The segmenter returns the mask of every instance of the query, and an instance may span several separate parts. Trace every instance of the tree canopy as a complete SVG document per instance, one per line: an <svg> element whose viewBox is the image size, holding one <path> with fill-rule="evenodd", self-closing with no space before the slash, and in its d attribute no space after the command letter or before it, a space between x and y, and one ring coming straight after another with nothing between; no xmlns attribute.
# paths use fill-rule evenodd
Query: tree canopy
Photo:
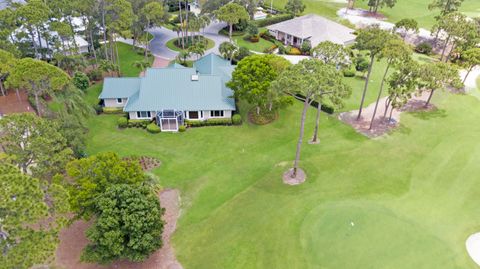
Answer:
<svg viewBox="0 0 480 269"><path fill-rule="evenodd" d="M100 194L104 193L109 186L117 184L139 185L145 181L146 177L138 163L139 162L123 160L115 153L101 153L96 155L81 159L74 160L67 164L66 169L67 174L70 184L69 188L70 200L73 210L79 217L90 218L95 211L95 200Z"/></svg>
<svg viewBox="0 0 480 269"><path fill-rule="evenodd" d="M281 57L272 55L260 55L256 54L244 58L240 61L232 74L232 79L227 85L235 92L235 96L241 99L243 99L256 106L257 114L260 114L262 110L266 109L270 110L281 106L291 98L285 99L283 95L271 88L271 84L279 75L282 71L290 65L288 61Z"/></svg>
<svg viewBox="0 0 480 269"><path fill-rule="evenodd" d="M58 241L57 237L59 229L65 225L65 219L60 215L68 212L67 194L61 186L56 184L45 185L39 180L24 174L17 168L4 162L0 162L0 249L2 250L0 268L5 269L15 268L24 269L30 268L34 265L42 264L54 254Z"/></svg>
<svg viewBox="0 0 480 269"><path fill-rule="evenodd" d="M0 119L0 127L3 131L3 135L0 138L0 144L5 153L13 157L14 164L21 168L24 173L32 172L34 176L44 179L52 178L55 174L63 172L66 164L72 157L72 150L67 147L67 141L58 130L59 126L55 122L39 117L32 113L25 113L23 114L11 114Z"/></svg>
<svg viewBox="0 0 480 269"><path fill-rule="evenodd" d="M237 24L241 20L249 20L250 17L248 13L244 7L234 2L231 2L221 7L217 10L214 13L217 19L218 19L225 22L229 25L229 36L231 42L232 38L233 24Z"/></svg>
<svg viewBox="0 0 480 269"><path fill-rule="evenodd" d="M285 10L289 13L293 14L295 16L302 13L305 10L306 6L303 2L302 0L288 0L286 4L285 5Z"/></svg>
<svg viewBox="0 0 480 269"><path fill-rule="evenodd" d="M155 194L147 187L137 186L133 186L126 184L116 184L109 187L95 199L95 203L94 211L96 215L94 223L86 232L87 237L91 242L85 249L81 258L84 261L106 264L118 259L125 259L136 262L142 261L147 258L150 254L162 246L162 235L164 223L161 218L165 210L160 207L159 201Z"/></svg>

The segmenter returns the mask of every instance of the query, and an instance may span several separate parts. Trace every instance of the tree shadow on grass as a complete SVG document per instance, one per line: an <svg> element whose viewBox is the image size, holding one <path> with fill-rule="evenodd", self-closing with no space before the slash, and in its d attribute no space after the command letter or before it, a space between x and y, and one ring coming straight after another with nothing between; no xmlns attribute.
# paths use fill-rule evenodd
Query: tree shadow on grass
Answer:
<svg viewBox="0 0 480 269"><path fill-rule="evenodd" d="M445 109L435 109L437 110L429 111L411 112L411 115L419 119L426 120L437 118L444 118L448 115L447 114Z"/></svg>

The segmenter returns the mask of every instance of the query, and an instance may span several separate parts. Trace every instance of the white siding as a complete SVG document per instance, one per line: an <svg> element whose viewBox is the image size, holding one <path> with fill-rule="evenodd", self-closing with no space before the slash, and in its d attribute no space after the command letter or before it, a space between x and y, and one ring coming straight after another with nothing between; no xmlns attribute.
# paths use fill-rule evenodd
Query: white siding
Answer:
<svg viewBox="0 0 480 269"><path fill-rule="evenodd" d="M122 98L122 103L117 103L117 98L110 98L108 99L104 99L104 106L107 107L124 107L127 101L127 98Z"/></svg>

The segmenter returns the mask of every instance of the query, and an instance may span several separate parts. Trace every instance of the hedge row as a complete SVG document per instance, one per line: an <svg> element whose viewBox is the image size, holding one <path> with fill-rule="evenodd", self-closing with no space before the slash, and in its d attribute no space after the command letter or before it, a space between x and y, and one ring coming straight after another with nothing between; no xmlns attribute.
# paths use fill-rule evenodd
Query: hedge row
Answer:
<svg viewBox="0 0 480 269"><path fill-rule="evenodd" d="M103 113L108 114L118 114L123 113L123 108L121 107L103 107Z"/></svg>
<svg viewBox="0 0 480 269"><path fill-rule="evenodd" d="M132 119L128 120L128 125L126 125L130 128L134 127L137 128L147 128L147 125L151 123L151 120L135 119Z"/></svg>
<svg viewBox="0 0 480 269"><path fill-rule="evenodd" d="M255 20L255 24L258 26L256 27L263 27L281 22L295 18L294 17L294 15L290 14L282 14L284 15L280 15L256 21Z"/></svg>
<svg viewBox="0 0 480 269"><path fill-rule="evenodd" d="M199 121L185 120L185 124L190 127L212 126L219 125L233 125L232 120L233 119L229 118L222 119L208 119L204 121Z"/></svg>

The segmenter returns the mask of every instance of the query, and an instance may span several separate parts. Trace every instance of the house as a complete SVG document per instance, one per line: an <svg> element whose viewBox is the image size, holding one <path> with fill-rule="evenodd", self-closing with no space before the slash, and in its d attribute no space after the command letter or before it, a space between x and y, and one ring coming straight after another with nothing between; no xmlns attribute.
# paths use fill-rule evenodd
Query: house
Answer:
<svg viewBox="0 0 480 269"><path fill-rule="evenodd" d="M103 89L99 97L103 102L106 108L117 108L127 112L130 119L136 119L155 120L160 127L162 131L177 131L179 126L183 125L184 120L206 120L210 118L230 118L236 109L232 90L225 85L231 78L233 67L230 62L215 54L208 54L195 62L191 69L177 64L173 64L164 68L150 68L146 70L144 77L134 78L105 78Z"/></svg>
<svg viewBox="0 0 480 269"><path fill-rule="evenodd" d="M306 40L310 40L312 47L314 47L323 41L330 41L334 43L346 46L354 43L356 36L352 34L354 30L335 22L320 16L312 14L309 14L268 26L267 28L272 35L278 40L284 42L285 45L289 45L297 47L301 47L302 43Z"/></svg>

